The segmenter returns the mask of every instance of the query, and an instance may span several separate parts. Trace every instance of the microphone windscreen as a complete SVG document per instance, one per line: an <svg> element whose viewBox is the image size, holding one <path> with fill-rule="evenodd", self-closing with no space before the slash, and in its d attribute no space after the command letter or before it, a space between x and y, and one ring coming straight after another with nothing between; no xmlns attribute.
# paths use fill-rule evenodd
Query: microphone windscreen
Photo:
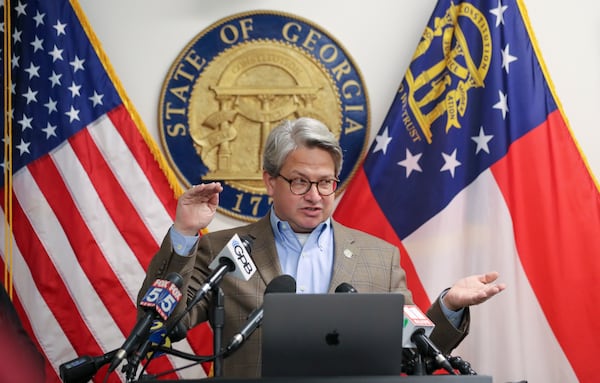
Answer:
<svg viewBox="0 0 600 383"><path fill-rule="evenodd" d="M274 293L292 293L296 292L296 282L294 278L289 275L285 274L277 277L272 280L266 287L265 294Z"/></svg>
<svg viewBox="0 0 600 383"><path fill-rule="evenodd" d="M344 282L342 283L336 287L335 292L336 293L357 293L358 291L351 285L348 283Z"/></svg>
<svg viewBox="0 0 600 383"><path fill-rule="evenodd" d="M183 284L183 279L181 275L175 272L171 272L166 276L166 280L167 280L173 283L177 288L181 288Z"/></svg>

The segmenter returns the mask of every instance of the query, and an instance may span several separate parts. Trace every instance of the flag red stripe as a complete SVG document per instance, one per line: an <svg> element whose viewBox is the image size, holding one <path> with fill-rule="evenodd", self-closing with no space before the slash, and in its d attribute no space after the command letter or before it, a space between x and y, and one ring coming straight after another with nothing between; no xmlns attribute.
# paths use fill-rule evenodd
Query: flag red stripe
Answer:
<svg viewBox="0 0 600 383"><path fill-rule="evenodd" d="M135 325L135 309L130 300L126 300L127 293L115 275L85 222L73 200L69 196L70 191L62 181L61 175L50 157L46 156L29 165L30 171L55 214L63 229L83 270L117 325L125 335ZM87 158L91 157L91 147L89 151ZM33 276L38 274L32 271Z"/></svg>
<svg viewBox="0 0 600 383"><path fill-rule="evenodd" d="M600 291L594 288L600 280L600 276L596 272L600 267L600 237L597 232L600 222L600 203L596 187L560 114L557 110L547 118L547 122L541 125L512 145L508 156L492 168L513 218L516 246L523 266L548 321L580 381L591 381L596 379L595 366L589 362L589 351L600 348L600 339L593 334L600 334L600 324L586 319L594 316L586 308L600 301ZM551 238L553 241L540 241L539 238ZM578 291L586 294L572 294Z"/></svg>
<svg viewBox="0 0 600 383"><path fill-rule="evenodd" d="M57 271L47 252L37 236L17 199L13 199L13 216L14 238L31 272L36 278L32 281L38 290L75 350L80 354L102 355L103 351L96 341L90 330L79 314L78 308L73 302L63 281L61 276Z"/></svg>
<svg viewBox="0 0 600 383"><path fill-rule="evenodd" d="M140 167L144 172L148 180L152 180L151 185L157 197L162 203L174 221L177 201L176 196L163 170L159 167L155 161L154 156L149 147L144 141L138 129L124 105L121 105L108 113L108 116L115 126L119 127L118 131L126 144L135 157Z"/></svg>
<svg viewBox="0 0 600 383"><path fill-rule="evenodd" d="M81 131L70 139L70 143L80 162L88 175L113 222L117 229L136 256L144 269L148 268L149 260L147 254L154 254L158 249L158 245L125 192L96 146L87 129Z"/></svg>
<svg viewBox="0 0 600 383"><path fill-rule="evenodd" d="M88 130L83 130L69 140L71 145L86 172L89 176L99 196L117 228L144 268L146 268L152 255L157 251L158 245L133 206L95 144ZM109 274L103 279L109 284L116 284L115 288L102 287L99 292L110 291L110 296L104 296L100 294L111 314L117 323L124 323L118 326L126 338L135 324L136 316L135 306L130 305L122 299L126 293L116 278L112 273L113 280L109 280ZM169 370L173 367L167 358L159 358L150 365L149 372L159 372ZM93 258L102 257L102 254L98 254ZM118 311L110 309L118 306ZM77 225L83 225L82 221Z"/></svg>
<svg viewBox="0 0 600 383"><path fill-rule="evenodd" d="M410 290L413 296L414 303L423 309L427 309L431 303L422 284L414 266L409 256L396 233L385 216L378 203L371 191L370 185L363 168L361 166L354 176L351 184L346 191L344 196L339 203L334 213L334 217L338 222L373 235L385 240L393 244L399 248L401 253L401 266L406 273L407 283ZM357 210L356 206L361 206Z"/></svg>
<svg viewBox="0 0 600 383"><path fill-rule="evenodd" d="M50 157L44 157L29 166L31 173L54 212L68 238L81 267L116 324L124 336L128 336L136 321L136 309L131 300L125 299L128 295L123 286L115 275L71 198L64 198L70 194L68 188L61 181L61 176ZM83 164L96 187L98 177L105 181L101 186L111 185L109 179L115 180L111 173L98 176L100 169L107 169L106 164L96 149L87 130L83 130L71 140L73 150L78 154L79 158L85 158ZM100 356L105 352L101 349L91 349L84 346L85 340L76 338L69 338L78 355ZM154 372L166 371L174 368L167 358L161 358L154 362L149 371ZM122 222L128 220L131 226L137 216L130 212L119 218ZM140 221L137 225L144 228L146 235L145 244L156 243ZM121 190L119 184L106 188L105 193L115 193L115 190ZM112 209L118 212L120 208L123 212L125 204L114 203ZM116 376L109 379L116 382L121 380ZM70 322L75 327L86 324ZM96 376L104 376L100 371ZM76 312L71 309L63 312ZM94 169L90 174L89 169ZM32 270L32 274L38 274ZM112 345L116 348L120 345ZM157 250L153 249L150 254ZM96 155L96 159L91 158ZM78 341L82 344L74 343Z"/></svg>

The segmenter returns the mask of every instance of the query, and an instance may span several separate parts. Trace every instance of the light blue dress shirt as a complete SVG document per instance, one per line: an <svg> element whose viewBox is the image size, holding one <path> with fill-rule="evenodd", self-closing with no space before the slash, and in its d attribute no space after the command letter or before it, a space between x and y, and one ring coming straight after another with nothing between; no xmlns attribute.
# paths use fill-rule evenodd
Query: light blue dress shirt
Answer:
<svg viewBox="0 0 600 383"><path fill-rule="evenodd" d="M288 222L280 220L271 209L271 222L278 254L283 273L295 278L297 285L297 293L327 293L331 281L333 269L334 245L333 232L330 218L317 226L308 236L302 245L297 235L291 228Z"/></svg>

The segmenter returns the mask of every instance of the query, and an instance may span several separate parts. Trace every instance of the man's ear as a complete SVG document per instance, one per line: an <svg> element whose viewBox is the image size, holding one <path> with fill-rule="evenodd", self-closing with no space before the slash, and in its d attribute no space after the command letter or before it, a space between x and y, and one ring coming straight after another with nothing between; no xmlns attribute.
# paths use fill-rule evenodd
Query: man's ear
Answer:
<svg viewBox="0 0 600 383"><path fill-rule="evenodd" d="M272 196L274 191L274 186L277 177L274 177L269 174L265 171L263 171L263 181L265 185L267 191L267 195Z"/></svg>

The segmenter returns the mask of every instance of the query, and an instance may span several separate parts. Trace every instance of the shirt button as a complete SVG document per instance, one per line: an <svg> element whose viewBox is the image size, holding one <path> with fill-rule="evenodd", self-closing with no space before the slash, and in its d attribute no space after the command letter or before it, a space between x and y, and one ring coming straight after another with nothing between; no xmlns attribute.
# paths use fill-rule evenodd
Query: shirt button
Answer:
<svg viewBox="0 0 600 383"><path fill-rule="evenodd" d="M300 292L302 292L306 291L306 287L304 286L300 286L299 289Z"/></svg>

